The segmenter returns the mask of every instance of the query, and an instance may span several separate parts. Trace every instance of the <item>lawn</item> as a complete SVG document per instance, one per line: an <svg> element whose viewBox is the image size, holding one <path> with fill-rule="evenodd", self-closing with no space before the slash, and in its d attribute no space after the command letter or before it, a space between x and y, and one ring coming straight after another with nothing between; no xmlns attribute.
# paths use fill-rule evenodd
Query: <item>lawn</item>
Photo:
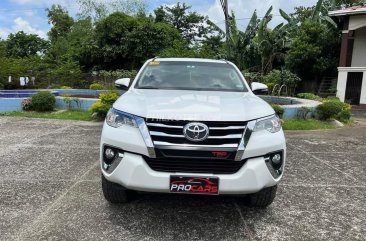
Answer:
<svg viewBox="0 0 366 241"><path fill-rule="evenodd" d="M336 128L329 122L316 120L314 119L302 120L304 119L288 119L290 120L285 120L283 124L283 129L286 130L307 130L326 129L331 129Z"/></svg>
<svg viewBox="0 0 366 241"><path fill-rule="evenodd" d="M0 113L0 116L9 116L19 117L40 118L53 119L70 120L91 121L94 119L91 117L91 113L90 111L70 110L58 110L60 111L49 112L45 112L43 113L31 111L25 112L12 112Z"/></svg>

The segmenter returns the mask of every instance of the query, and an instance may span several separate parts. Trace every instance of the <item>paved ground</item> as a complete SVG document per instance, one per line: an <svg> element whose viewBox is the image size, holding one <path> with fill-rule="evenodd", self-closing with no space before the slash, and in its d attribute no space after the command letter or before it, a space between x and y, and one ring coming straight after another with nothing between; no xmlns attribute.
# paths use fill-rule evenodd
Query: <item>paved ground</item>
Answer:
<svg viewBox="0 0 366 241"><path fill-rule="evenodd" d="M100 178L98 167L98 145L101 128L100 124L81 122L25 119L0 117L0 240L7 240L253 240L366 240L366 125L336 130L286 133L289 148L287 168L283 182L278 191L278 197L272 206L264 211L246 207L241 199L230 197L177 196L169 195L145 195L133 203L116 206L108 204L102 197Z"/></svg>

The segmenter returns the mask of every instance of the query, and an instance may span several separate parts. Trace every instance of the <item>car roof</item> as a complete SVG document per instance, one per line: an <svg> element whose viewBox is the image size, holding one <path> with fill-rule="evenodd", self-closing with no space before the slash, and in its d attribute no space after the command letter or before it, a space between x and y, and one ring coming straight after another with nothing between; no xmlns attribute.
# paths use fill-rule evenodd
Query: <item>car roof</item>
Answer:
<svg viewBox="0 0 366 241"><path fill-rule="evenodd" d="M228 61L224 60L207 59L201 58L161 58L157 57L155 58L150 60L150 61L152 60L164 62L170 62L168 61L175 62L197 62L214 63L228 63Z"/></svg>

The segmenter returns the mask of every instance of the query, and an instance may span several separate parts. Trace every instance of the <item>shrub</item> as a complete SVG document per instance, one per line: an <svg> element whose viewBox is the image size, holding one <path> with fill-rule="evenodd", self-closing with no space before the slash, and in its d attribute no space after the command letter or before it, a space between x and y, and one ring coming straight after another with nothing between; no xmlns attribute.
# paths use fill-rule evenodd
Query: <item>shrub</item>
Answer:
<svg viewBox="0 0 366 241"><path fill-rule="evenodd" d="M87 81L83 80L74 80L76 81L72 81L71 86L76 89L85 89L90 87L89 83Z"/></svg>
<svg viewBox="0 0 366 241"><path fill-rule="evenodd" d="M119 98L119 94L116 92L112 91L110 92L104 93L99 96L100 101L97 102L92 105L91 108L90 108L93 113L98 119L102 119L105 118L108 111L112 106L115 101Z"/></svg>
<svg viewBox="0 0 366 241"><path fill-rule="evenodd" d="M267 75L263 77L263 80L265 84L273 86L272 90L275 85L281 85L279 86L286 85L287 87L288 95L292 95L294 92L298 84L301 80L297 75L288 70L284 69L280 70L274 70L272 71Z"/></svg>
<svg viewBox="0 0 366 241"><path fill-rule="evenodd" d="M24 111L28 111L32 110L32 102L31 98L26 98L28 99L23 99L22 102L22 108Z"/></svg>
<svg viewBox="0 0 366 241"><path fill-rule="evenodd" d="M104 103L110 105L110 106L113 105L114 102L119 98L119 94L117 92L111 91L109 92L100 94L99 97L99 98L103 104Z"/></svg>
<svg viewBox="0 0 366 241"><path fill-rule="evenodd" d="M338 119L336 120L338 120L345 123L349 122L350 118L351 120L351 115L350 111L346 111L344 110L342 111L338 114L336 118Z"/></svg>
<svg viewBox="0 0 366 241"><path fill-rule="evenodd" d="M48 89L59 89L62 87L58 84L54 84L54 83L50 85L49 84Z"/></svg>
<svg viewBox="0 0 366 241"><path fill-rule="evenodd" d="M104 88L104 86L102 84L98 83L94 83L90 85L89 88L93 90L103 90Z"/></svg>
<svg viewBox="0 0 366 241"><path fill-rule="evenodd" d="M263 79L263 75L261 73L257 72L242 71L242 72L245 77L247 81L247 82L251 83L254 82L258 82L262 83L264 81Z"/></svg>
<svg viewBox="0 0 366 241"><path fill-rule="evenodd" d="M73 88L69 86L61 86L61 89L66 89L64 90L71 89Z"/></svg>
<svg viewBox="0 0 366 241"><path fill-rule="evenodd" d="M138 72L137 70L119 70L111 71L101 70L99 71L93 72L93 75L99 79L109 80L113 80L113 81L120 78L129 78L134 79L136 76Z"/></svg>
<svg viewBox="0 0 366 241"><path fill-rule="evenodd" d="M340 121L345 123L349 122L349 121L351 118L351 112L352 106L350 104L341 102L342 106L342 111L337 115L336 119Z"/></svg>
<svg viewBox="0 0 366 241"><path fill-rule="evenodd" d="M329 96L325 98L324 101L325 102L329 101L333 101L340 102L340 99L338 97L334 96Z"/></svg>
<svg viewBox="0 0 366 241"><path fill-rule="evenodd" d="M274 70L267 74L268 75L263 76L263 79L264 83L269 84L267 83L280 84L281 80L281 71L277 70Z"/></svg>
<svg viewBox="0 0 366 241"><path fill-rule="evenodd" d="M284 111L284 107L283 109L280 105L274 104L272 105L271 105L277 115L281 118L283 117Z"/></svg>
<svg viewBox="0 0 366 241"><path fill-rule="evenodd" d="M32 108L36 111L42 112L47 111L53 111L55 106L56 100L55 96L49 92L45 91L41 91L31 97Z"/></svg>
<svg viewBox="0 0 366 241"><path fill-rule="evenodd" d="M343 106L341 102L337 101L326 101L317 107L316 111L319 116L319 119L324 120L335 119L342 110Z"/></svg>
<svg viewBox="0 0 366 241"><path fill-rule="evenodd" d="M338 97L328 97L324 99L322 104L318 106L316 111L318 114L320 119L325 120L332 119L336 119L343 122L347 122L350 120L351 116L351 112L352 107L350 104L341 102Z"/></svg>
<svg viewBox="0 0 366 241"><path fill-rule="evenodd" d="M0 90L3 90L5 86L4 85L1 81L0 83Z"/></svg>
<svg viewBox="0 0 366 241"><path fill-rule="evenodd" d="M321 97L312 93L300 93L296 95L298 96L296 97L305 99L314 100L321 101L322 99Z"/></svg>
<svg viewBox="0 0 366 241"><path fill-rule="evenodd" d="M98 119L102 119L105 118L108 112L111 107L110 105L103 103L100 101L93 103L91 107L90 108L93 113L93 115L95 114Z"/></svg>

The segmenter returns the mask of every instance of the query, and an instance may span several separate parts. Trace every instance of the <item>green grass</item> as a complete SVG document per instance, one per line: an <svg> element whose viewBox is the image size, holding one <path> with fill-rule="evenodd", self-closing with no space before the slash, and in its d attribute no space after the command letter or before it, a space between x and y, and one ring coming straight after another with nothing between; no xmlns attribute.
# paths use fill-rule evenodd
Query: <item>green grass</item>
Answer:
<svg viewBox="0 0 366 241"><path fill-rule="evenodd" d="M327 129L331 129L336 128L328 122L324 121L317 120L313 119L306 119L308 120L300 119L291 119L287 120L284 120L283 127L284 130L308 130Z"/></svg>
<svg viewBox="0 0 366 241"><path fill-rule="evenodd" d="M40 118L53 119L70 120L91 121L94 119L91 116L92 113L90 111L70 110L58 110L60 111L48 112L41 112L43 113L31 111L25 112L12 112L0 113L1 116L26 117L31 118Z"/></svg>

